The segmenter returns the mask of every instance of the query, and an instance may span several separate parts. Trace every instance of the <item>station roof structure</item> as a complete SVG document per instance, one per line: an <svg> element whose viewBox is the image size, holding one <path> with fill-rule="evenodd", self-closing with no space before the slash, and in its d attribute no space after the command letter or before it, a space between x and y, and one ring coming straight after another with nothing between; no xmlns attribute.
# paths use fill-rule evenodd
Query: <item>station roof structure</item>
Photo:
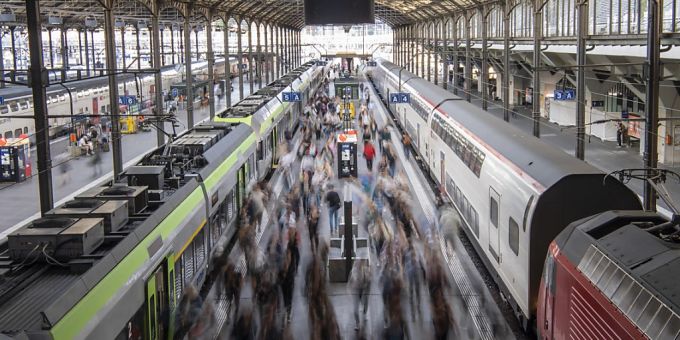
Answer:
<svg viewBox="0 0 680 340"><path fill-rule="evenodd" d="M191 6L196 17L212 15L214 20L221 18L236 18L251 19L294 28L301 29L305 26L303 0L199 0L181 1L159 0L41 0L41 6L46 24L50 16L62 18L63 24L72 27L84 26L85 18L95 18L101 26L103 22L103 7L112 2L117 17L126 20L144 20L151 17L152 11L159 10L159 20L166 24L174 22ZM393 27L415 23L453 13L480 4L475 0L375 0L375 17ZM18 24L25 23L25 0L3 0L0 10L11 11L15 14Z"/></svg>

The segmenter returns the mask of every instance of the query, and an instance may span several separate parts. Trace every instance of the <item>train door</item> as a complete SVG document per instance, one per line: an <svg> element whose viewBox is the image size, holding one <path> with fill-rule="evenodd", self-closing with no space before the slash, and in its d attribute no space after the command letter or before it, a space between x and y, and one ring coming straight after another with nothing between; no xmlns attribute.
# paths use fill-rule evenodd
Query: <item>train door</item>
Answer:
<svg viewBox="0 0 680 340"><path fill-rule="evenodd" d="M244 196L245 198L246 180L247 180L246 175L246 167L247 163L240 167L237 173L237 207L239 211L242 206Z"/></svg>
<svg viewBox="0 0 680 340"><path fill-rule="evenodd" d="M490 187L489 190L489 221L488 226L489 244L488 248L492 255L496 260L498 262L500 262L500 248L499 250L500 242L500 209L501 197L494 189Z"/></svg>
<svg viewBox="0 0 680 340"><path fill-rule="evenodd" d="M170 314L168 307L169 298L168 291L168 287L166 279L166 269L165 264L161 264L158 268L149 278L147 282L147 292L146 296L147 302L147 322L146 333L148 339L166 339L168 335L166 327L169 324L168 319Z"/></svg>
<svg viewBox="0 0 680 340"><path fill-rule="evenodd" d="M443 193L445 189L446 180L445 169L445 155L443 151L440 151L440 185L442 189Z"/></svg>
<svg viewBox="0 0 680 340"><path fill-rule="evenodd" d="M272 156L272 169L276 169L278 166L278 156L279 158L278 151L278 126L274 125L269 139L270 139L271 148Z"/></svg>

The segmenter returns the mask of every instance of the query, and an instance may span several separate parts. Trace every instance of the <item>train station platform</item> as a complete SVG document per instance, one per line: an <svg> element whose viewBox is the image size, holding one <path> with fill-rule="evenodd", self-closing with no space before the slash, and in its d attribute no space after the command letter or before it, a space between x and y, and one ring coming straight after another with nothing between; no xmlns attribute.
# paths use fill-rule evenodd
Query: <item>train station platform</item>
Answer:
<svg viewBox="0 0 680 340"><path fill-rule="evenodd" d="M111 153L103 152L98 168L93 164L91 156L72 157L68 152L68 138L59 138L51 142L52 169L53 187L55 206L67 201L79 193L85 191L111 175L113 164ZM37 175L31 177L20 183L0 183L0 215L4 217L0 223L0 240L4 239L10 232L24 224L28 221L39 217L39 199L38 180ZM138 161L139 157L156 147L156 132L153 128L150 132L140 131L134 134L124 134L122 138L122 154L125 167ZM198 123L209 118L209 106L203 106L194 110L194 121ZM187 115L185 109L179 109L176 114L180 124L177 130L178 134L187 129ZM226 96L215 101L215 112L218 113L226 108ZM231 102L235 104L239 101L239 94L236 90L231 93ZM32 169L37 169L37 157L32 157ZM250 94L249 86L244 86L244 98ZM254 82L254 89L258 90L258 83Z"/></svg>
<svg viewBox="0 0 680 340"><path fill-rule="evenodd" d="M400 136L388 113L379 101L375 100L370 105L379 128L387 125L391 133L391 140L398 157L395 177L407 181L411 211L418 227L416 241L418 251L423 252L427 248L435 249L445 265L447 286L445 297L452 311L453 321L452 332L453 338L470 339L509 339L524 338L523 334L512 327L494 300L498 298L489 288L472 257L461 240L457 238L453 247L448 247L432 235L430 228L435 228L435 221L438 217L434 194L423 174L413 158L406 158ZM354 319L356 292L345 282L328 282L326 288L342 339L380 339L386 330L382 291L383 258L378 255L373 247L368 246L372 277L366 317L361 319L358 328ZM309 310L310 306L306 291L306 271L316 253L312 248L304 217L299 217L296 225L301 241L300 251L301 259L295 279L293 304L290 322L286 324L284 308L280 306L275 321L285 335L295 339L311 339ZM404 316L404 327L410 339L434 339L434 329L427 285L422 281L418 314L411 310L405 287L402 302ZM272 239L279 236L277 203L284 199L288 191L281 171L277 170L270 182L273 194L256 237L260 252L265 253ZM215 285L205 300L215 312L214 324L201 336L208 339L228 339L233 337L234 328L233 305L221 293L221 286ZM346 190L351 192L353 222L358 224L358 238L368 238L368 231L364 227L366 198L358 181L333 178L331 182L341 197ZM254 279L246 275L246 261L243 251L237 244L228 257L246 278L241 293L239 311L256 311L254 285ZM322 243L339 236L331 233L329 226L328 204L322 200L318 233ZM364 177L368 172L366 162L361 156L364 147L358 147L358 177ZM396 231L395 220L386 203L383 215L389 228ZM300 171L300 158L291 165L291 172L297 175ZM377 176L377 161L383 155L376 145L376 157L373 174ZM254 331L261 337L262 324L256 317ZM299 133L294 140L295 151L300 142ZM317 142L318 147L323 147L323 138ZM372 98L378 98L376 92L371 92Z"/></svg>
<svg viewBox="0 0 680 340"><path fill-rule="evenodd" d="M594 136L586 135L585 154L585 161L606 173L623 169L640 168L644 167L639 145L632 147L625 144L620 148L615 141L605 141ZM540 138L552 145L571 155L575 155L576 143L576 127L562 126L552 122L541 116L540 125ZM533 120L530 106L515 106L510 109L515 113L510 115L510 124L520 129L529 135L533 135ZM680 201L680 182L671 179L664 183L674 202ZM503 120L503 101L491 101L488 106L488 113L492 114ZM634 180L626 184L642 198L644 182ZM471 103L482 108L482 94L473 90ZM659 199L657 202L660 213L670 216L671 212L665 202ZM659 164L659 168L668 169L680 174L680 167ZM458 87L458 96L464 96L464 88ZM453 87L448 89L453 93ZM610 122L604 124L616 124Z"/></svg>

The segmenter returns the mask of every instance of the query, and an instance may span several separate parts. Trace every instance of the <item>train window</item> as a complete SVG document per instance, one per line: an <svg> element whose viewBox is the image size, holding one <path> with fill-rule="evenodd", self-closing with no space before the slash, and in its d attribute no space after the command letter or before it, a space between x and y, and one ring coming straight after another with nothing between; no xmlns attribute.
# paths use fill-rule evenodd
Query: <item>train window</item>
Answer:
<svg viewBox="0 0 680 340"><path fill-rule="evenodd" d="M18 138L22 133L22 129L20 128L19 128L14 131L14 135Z"/></svg>
<svg viewBox="0 0 680 340"><path fill-rule="evenodd" d="M59 95L59 101L62 102L66 101L66 96L64 95Z"/></svg>
<svg viewBox="0 0 680 340"><path fill-rule="evenodd" d="M78 91L77 94L77 98L82 98L84 93L83 91Z"/></svg>
<svg viewBox="0 0 680 340"><path fill-rule="evenodd" d="M261 140L260 142L258 142L256 151L257 155L258 162L259 161L264 159L264 154L262 146L263 144Z"/></svg>
<svg viewBox="0 0 680 340"><path fill-rule="evenodd" d="M498 217L499 219L498 212L499 208L498 206L498 202L492 197L490 197L490 221L497 229L498 225Z"/></svg>
<svg viewBox="0 0 680 340"><path fill-rule="evenodd" d="M663 324L659 328L663 327L663 328L657 337L649 336L654 339L675 339L680 331L680 318L676 315L672 315L670 319L669 319L667 323Z"/></svg>
<svg viewBox="0 0 680 340"><path fill-rule="evenodd" d="M29 131L28 127L24 127L23 130L24 133L26 134L30 133L27 131Z"/></svg>
<svg viewBox="0 0 680 340"><path fill-rule="evenodd" d="M526 229L528 220L529 211L532 205L534 198L533 194L529 199L526 207L524 212L523 219L523 230L525 233Z"/></svg>
<svg viewBox="0 0 680 340"><path fill-rule="evenodd" d="M23 110L27 110L29 107L29 101L27 100L23 100L25 101L20 102L20 109Z"/></svg>
<svg viewBox="0 0 680 340"><path fill-rule="evenodd" d="M4 133L4 138L6 139L13 138L13 133L12 131L8 131Z"/></svg>
<svg viewBox="0 0 680 340"><path fill-rule="evenodd" d="M1 107L0 105L0 114L7 114L9 111L8 107L6 105L2 105Z"/></svg>
<svg viewBox="0 0 680 340"><path fill-rule="evenodd" d="M515 220L511 217L509 219L509 240L508 238L509 245L511 249L514 253L516 255L518 255L519 251L519 226Z"/></svg>
<svg viewBox="0 0 680 340"><path fill-rule="evenodd" d="M477 211L470 204L470 216L469 223L476 236L479 237L479 225L478 220L479 222Z"/></svg>
<svg viewBox="0 0 680 340"><path fill-rule="evenodd" d="M13 112L15 112L19 110L19 105L17 101L13 101L9 103L10 110Z"/></svg>

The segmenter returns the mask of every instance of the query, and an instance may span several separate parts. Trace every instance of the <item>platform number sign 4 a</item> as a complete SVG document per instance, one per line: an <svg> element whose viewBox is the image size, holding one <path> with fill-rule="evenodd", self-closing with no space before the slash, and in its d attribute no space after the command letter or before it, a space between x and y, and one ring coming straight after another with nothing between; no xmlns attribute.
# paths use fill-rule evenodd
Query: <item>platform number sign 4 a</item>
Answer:
<svg viewBox="0 0 680 340"><path fill-rule="evenodd" d="M409 103L410 103L410 94L408 93L391 93L390 96L390 104Z"/></svg>

